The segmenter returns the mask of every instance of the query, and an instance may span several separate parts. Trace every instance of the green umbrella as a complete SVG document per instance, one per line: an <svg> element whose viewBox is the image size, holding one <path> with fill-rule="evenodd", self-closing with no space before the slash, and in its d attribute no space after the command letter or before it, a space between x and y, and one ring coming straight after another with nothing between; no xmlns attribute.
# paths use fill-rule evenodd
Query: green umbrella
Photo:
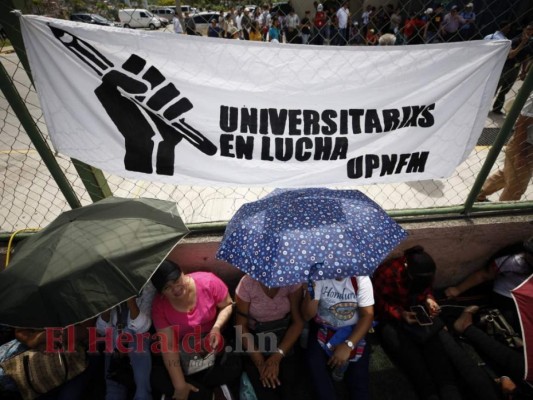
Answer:
<svg viewBox="0 0 533 400"><path fill-rule="evenodd" d="M108 198L91 205L63 213L43 230L24 240L16 249L12 262L0 275L0 324L26 328L63 327L89 319L129 298L137 295L166 256L189 231L179 216L175 203L154 199L134 199Z"/></svg>

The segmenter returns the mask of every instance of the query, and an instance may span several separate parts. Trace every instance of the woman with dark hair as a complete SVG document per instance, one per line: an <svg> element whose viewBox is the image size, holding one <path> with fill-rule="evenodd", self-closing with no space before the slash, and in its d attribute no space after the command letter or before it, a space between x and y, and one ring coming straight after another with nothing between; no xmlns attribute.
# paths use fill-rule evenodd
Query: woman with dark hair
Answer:
<svg viewBox="0 0 533 400"><path fill-rule="evenodd" d="M176 263L165 260L153 275L151 281L157 291L152 304L152 318L159 340L159 351L165 366L155 364L152 373L152 389L175 399L211 399L213 389L238 378L241 372L239 368L227 365L221 365L222 357L216 357L214 364L206 362L205 370L198 359L194 360L191 354L204 352L202 359L209 360L207 355L217 353L224 347L222 331L232 315L232 301L227 287L221 279L208 272L195 272L185 275Z"/></svg>
<svg viewBox="0 0 533 400"><path fill-rule="evenodd" d="M269 288L248 275L244 275L236 288L236 329L241 329L243 345L247 352L247 357L244 358L244 368L250 379L257 397L262 400L279 399L293 399L297 375L297 365L293 347L301 334L304 324L300 311L300 305L302 298L301 284L284 287ZM272 343L266 339L266 334L274 335L276 343ZM261 326L268 328L261 330Z"/></svg>
<svg viewBox="0 0 533 400"><path fill-rule="evenodd" d="M516 332L520 332L520 324L518 314L510 291L519 285L533 273L533 235L522 242L515 243L501 249L491 256L486 266L473 272L457 285L448 287L445 291L446 296L453 299L468 291L483 284L483 283L492 281L493 285L489 303L500 311Z"/></svg>
<svg viewBox="0 0 533 400"><path fill-rule="evenodd" d="M436 268L434 260L420 245L405 250L403 256L387 261L378 267L373 276L376 318L379 322L377 329L383 344L391 355L400 364L411 379L421 399L460 399L461 396L455 382L452 365L446 354L438 334L444 325L438 317L440 308L433 296L432 289ZM427 321L422 321L425 314ZM417 308L422 315L416 313Z"/></svg>
<svg viewBox="0 0 533 400"><path fill-rule="evenodd" d="M250 30L249 35L249 40L252 41L262 41L263 37L261 31L260 31L258 22L254 20L255 21L252 21Z"/></svg>

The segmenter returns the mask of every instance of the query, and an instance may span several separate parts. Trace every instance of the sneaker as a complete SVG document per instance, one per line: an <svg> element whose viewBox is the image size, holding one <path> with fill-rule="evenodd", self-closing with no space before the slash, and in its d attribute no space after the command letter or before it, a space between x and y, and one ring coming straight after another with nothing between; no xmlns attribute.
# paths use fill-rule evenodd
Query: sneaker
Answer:
<svg viewBox="0 0 533 400"><path fill-rule="evenodd" d="M503 111L494 109L491 112L491 113L499 115L504 115Z"/></svg>

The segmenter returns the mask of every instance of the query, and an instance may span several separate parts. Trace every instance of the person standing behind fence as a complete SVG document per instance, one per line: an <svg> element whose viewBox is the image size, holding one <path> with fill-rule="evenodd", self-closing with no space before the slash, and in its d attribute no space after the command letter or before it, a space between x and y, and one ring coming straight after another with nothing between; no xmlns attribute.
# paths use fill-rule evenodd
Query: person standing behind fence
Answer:
<svg viewBox="0 0 533 400"><path fill-rule="evenodd" d="M244 360L244 369L250 379L258 399L264 400L277 399L290 400L294 398L293 392L297 377L297 366L293 347L302 331L304 324L300 311L302 296L301 284L277 288L269 288L245 274L236 288L236 329L241 329L242 335L237 332L237 337L241 336L247 356ZM257 340L257 334L275 335L277 343L267 343L276 345L269 349L260 349L259 344L265 344L266 340L249 341L250 331ZM265 331L257 329L262 325L273 328Z"/></svg>
<svg viewBox="0 0 533 400"><path fill-rule="evenodd" d="M337 399L333 381L342 381L348 386L349 398L353 400L370 400L369 382L370 378L369 371L370 347L365 340L366 335L372 325L374 313L374 298L372 284L368 276L360 276L351 278L322 280L309 283L302 304L302 314L305 320L311 320L306 355L313 384L317 394L317 398L332 400Z"/></svg>
<svg viewBox="0 0 533 400"><path fill-rule="evenodd" d="M531 39L533 36L533 22L527 25L519 36L514 37L511 41L511 49L508 55L501 74L496 91L497 94L493 104L492 113L502 115L503 113L502 109L504 105L506 95L512 88L517 78L525 79L525 74L533 55L533 42ZM502 26L494 34L485 36L484 40L500 40L505 39L505 34L512 29L508 23L509 27Z"/></svg>
<svg viewBox="0 0 533 400"><path fill-rule="evenodd" d="M395 35L399 34L402 21L401 9L400 8L396 8L390 17L390 28Z"/></svg>
<svg viewBox="0 0 533 400"><path fill-rule="evenodd" d="M266 41L266 38L268 34L268 32L272 22L272 17L270 13L270 7L268 4L264 4L263 7L263 11L260 18L260 26L262 30L264 40Z"/></svg>
<svg viewBox="0 0 533 400"><path fill-rule="evenodd" d="M319 45L323 45L326 34L326 28L327 16L323 9L323 4L318 4L315 15L314 20L314 26L312 44Z"/></svg>
<svg viewBox="0 0 533 400"><path fill-rule="evenodd" d="M186 32L187 35L197 35L196 29L196 25L193 18L190 16L188 12L184 12L184 20Z"/></svg>
<svg viewBox="0 0 533 400"><path fill-rule="evenodd" d="M298 15L297 15L292 7L289 13L285 18L286 32L286 39L287 43L301 43L301 39L299 35L300 20Z"/></svg>
<svg viewBox="0 0 533 400"><path fill-rule="evenodd" d="M466 21L463 18L458 12L458 6L454 4L451 8L449 13L445 15L440 28L440 34L444 42L456 42L461 41L461 37L459 34L459 30L461 26L465 24Z"/></svg>
<svg viewBox="0 0 533 400"><path fill-rule="evenodd" d="M249 8L244 8L243 16L242 17L241 21L242 31L242 35L244 40L250 40L249 35L252 23L252 19L250 15L250 11Z"/></svg>
<svg viewBox="0 0 533 400"><path fill-rule="evenodd" d="M309 44L310 36L311 38L312 24L311 20L310 11L306 10L304 16L301 21L301 32L302 44Z"/></svg>
<svg viewBox="0 0 533 400"><path fill-rule="evenodd" d="M249 34L249 40L252 41L261 41L263 40L263 36L260 30L258 21L254 20L253 22L252 20L251 28Z"/></svg>
<svg viewBox="0 0 533 400"><path fill-rule="evenodd" d="M281 43L282 39L281 35L280 24L279 20L276 16L272 21L272 24L268 32L268 41L270 42L274 41L280 43Z"/></svg>
<svg viewBox="0 0 533 400"><path fill-rule="evenodd" d="M439 4L435 10L428 8L425 12L426 22L423 31L423 38L425 43L439 43L439 36L440 26L443 19L442 6Z"/></svg>
<svg viewBox="0 0 533 400"><path fill-rule="evenodd" d="M471 40L475 37L477 32L476 23L476 14L473 10L473 3L469 2L465 7L460 13L460 16L465 20L465 24L460 27L459 33L463 41Z"/></svg>
<svg viewBox="0 0 533 400"><path fill-rule="evenodd" d="M221 31L220 27L217 26L217 19L213 18L208 29L207 36L210 37L220 38Z"/></svg>
<svg viewBox="0 0 533 400"><path fill-rule="evenodd" d="M173 24L174 32L177 34L183 34L183 28L177 12L176 13L173 19Z"/></svg>
<svg viewBox="0 0 533 400"><path fill-rule="evenodd" d="M476 200L481 202L486 201L488 196L500 190L503 190L499 198L500 201L516 201L520 199L527 189L533 173L533 91L529 96L516 121L514 132L506 146L505 151L505 156L503 169L500 169L487 178Z"/></svg>
<svg viewBox="0 0 533 400"><path fill-rule="evenodd" d="M370 24L373 17L375 13L375 6L374 8L371 4L367 5L366 10L362 13L361 20L361 28L362 34L366 37L367 32L370 27Z"/></svg>
<svg viewBox="0 0 533 400"><path fill-rule="evenodd" d="M227 13L224 18L223 23L223 32L224 36L223 37L231 39L233 35L229 32L236 30L233 19L231 13Z"/></svg>
<svg viewBox="0 0 533 400"><path fill-rule="evenodd" d="M348 26L350 19L350 14L347 1L345 1L337 11L336 15L337 17L339 33L339 38L338 45L343 46L348 43L348 35L349 33Z"/></svg>

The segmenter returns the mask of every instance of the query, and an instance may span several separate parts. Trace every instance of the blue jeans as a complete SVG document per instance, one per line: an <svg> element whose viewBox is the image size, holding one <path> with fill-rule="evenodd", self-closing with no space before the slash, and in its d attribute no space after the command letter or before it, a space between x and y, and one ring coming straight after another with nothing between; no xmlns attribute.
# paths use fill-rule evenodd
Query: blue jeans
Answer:
<svg viewBox="0 0 533 400"><path fill-rule="evenodd" d="M133 371L136 388L133 400L152 400L150 383L151 367L150 340L146 337L141 339L141 336L134 336L134 342L128 344L128 348L133 349L128 354ZM106 378L106 400L126 400L128 393L127 387L113 380ZM106 354L105 359L105 377L111 362L112 354ZM139 343L136 342L139 338Z"/></svg>
<svg viewBox="0 0 533 400"><path fill-rule="evenodd" d="M326 365L329 357L317 341L316 332L316 328L310 330L308 344L306 353L306 357L310 370L311 379L317 394L317 398L332 400L337 399L335 388L331 375L331 369ZM350 362L343 381L347 386L350 400L370 400L369 384L370 378L369 368L370 354L370 347L367 343L362 358L355 362Z"/></svg>

